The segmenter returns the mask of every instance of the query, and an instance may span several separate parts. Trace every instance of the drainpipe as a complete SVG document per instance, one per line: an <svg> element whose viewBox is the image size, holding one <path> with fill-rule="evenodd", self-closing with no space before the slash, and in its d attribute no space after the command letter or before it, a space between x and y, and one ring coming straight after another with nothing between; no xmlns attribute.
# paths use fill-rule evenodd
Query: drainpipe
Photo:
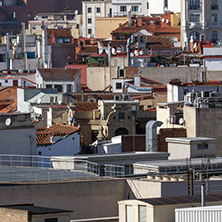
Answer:
<svg viewBox="0 0 222 222"><path fill-rule="evenodd" d="M10 33L6 33L6 45L7 43L6 48L6 69L9 70L10 68L9 52L10 39L9 34Z"/></svg>
<svg viewBox="0 0 222 222"><path fill-rule="evenodd" d="M131 46L131 37L129 37L127 41L127 63L128 67L131 66L131 60L130 56Z"/></svg>

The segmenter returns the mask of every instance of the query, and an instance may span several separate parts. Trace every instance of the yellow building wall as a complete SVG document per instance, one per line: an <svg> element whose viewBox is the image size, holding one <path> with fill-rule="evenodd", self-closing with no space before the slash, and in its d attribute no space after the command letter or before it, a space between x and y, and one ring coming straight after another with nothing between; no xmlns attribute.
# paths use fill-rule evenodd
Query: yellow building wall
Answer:
<svg viewBox="0 0 222 222"><path fill-rule="evenodd" d="M111 34L110 33L117 28L118 28L120 23L122 24L126 22L127 21L127 17L103 17L101 18L96 18L96 38L111 38Z"/></svg>

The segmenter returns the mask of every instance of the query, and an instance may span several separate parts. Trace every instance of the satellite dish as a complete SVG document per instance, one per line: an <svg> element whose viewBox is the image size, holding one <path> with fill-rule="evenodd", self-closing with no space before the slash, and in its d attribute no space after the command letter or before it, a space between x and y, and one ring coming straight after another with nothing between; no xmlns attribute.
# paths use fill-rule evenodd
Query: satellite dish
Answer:
<svg viewBox="0 0 222 222"><path fill-rule="evenodd" d="M78 10L75 10L75 15L78 15L79 11L78 13Z"/></svg>
<svg viewBox="0 0 222 222"><path fill-rule="evenodd" d="M11 119L9 118L8 117L5 121L5 125L8 126L11 124Z"/></svg>
<svg viewBox="0 0 222 222"><path fill-rule="evenodd" d="M164 20L166 19L162 18L162 22L166 21Z"/></svg>
<svg viewBox="0 0 222 222"><path fill-rule="evenodd" d="M184 121L184 119L182 118L179 119L179 124L182 125L183 125Z"/></svg>
<svg viewBox="0 0 222 222"><path fill-rule="evenodd" d="M166 19L166 23L170 22L168 21L170 20Z"/></svg>

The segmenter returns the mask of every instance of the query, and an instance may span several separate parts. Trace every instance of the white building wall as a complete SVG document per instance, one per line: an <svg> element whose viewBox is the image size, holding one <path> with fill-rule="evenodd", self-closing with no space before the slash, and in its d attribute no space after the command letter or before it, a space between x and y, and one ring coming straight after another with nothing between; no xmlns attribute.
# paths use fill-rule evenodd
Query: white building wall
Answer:
<svg viewBox="0 0 222 222"><path fill-rule="evenodd" d="M30 103L26 102L25 103L24 96L24 89L18 88L17 89L17 111L22 113L23 112L30 112L31 110L31 108Z"/></svg>
<svg viewBox="0 0 222 222"><path fill-rule="evenodd" d="M109 0L104 0L106 1L82 1L82 33L83 37L88 37L88 38L92 37L96 37L96 23L95 18L98 17L109 17L110 15L109 13L112 6ZM100 8L100 13L97 12L97 8ZM91 12L88 12L88 8L91 8ZM91 19L91 23L88 22L88 19ZM89 29L91 29L91 33L89 33Z"/></svg>
<svg viewBox="0 0 222 222"><path fill-rule="evenodd" d="M78 154L80 151L80 136L78 132L71 134L71 135L52 145L46 146L38 146L37 149L37 155L48 156L64 156L62 155L72 156ZM40 153L41 151L41 155Z"/></svg>
<svg viewBox="0 0 222 222"><path fill-rule="evenodd" d="M36 131L34 128L20 129L22 128L18 129L8 129L0 130L0 139L1 143L0 148L0 154L10 154L29 155L36 155Z"/></svg>
<svg viewBox="0 0 222 222"><path fill-rule="evenodd" d="M176 13L180 13L181 11L181 2L178 0L168 0L168 7L164 7L166 6L165 4L165 0L149 0L149 15L156 14L163 14L167 11L170 11Z"/></svg>
<svg viewBox="0 0 222 222"><path fill-rule="evenodd" d="M131 1L123 0L112 0L112 13L114 17L117 16L125 16L127 15L129 11L131 11L131 15L142 15L142 1L140 0L129 0ZM123 6L126 6L126 10L125 11L121 11L121 7ZM138 7L138 11L133 11L133 7L135 6Z"/></svg>

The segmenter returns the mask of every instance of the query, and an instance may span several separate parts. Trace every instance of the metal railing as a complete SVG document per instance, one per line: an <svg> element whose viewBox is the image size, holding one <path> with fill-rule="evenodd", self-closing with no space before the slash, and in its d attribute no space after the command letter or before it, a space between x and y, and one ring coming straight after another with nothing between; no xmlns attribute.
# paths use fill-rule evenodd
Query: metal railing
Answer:
<svg viewBox="0 0 222 222"><path fill-rule="evenodd" d="M0 154L0 166L14 166L29 167L33 167L48 168L52 168L52 163L50 157L46 156L28 155L24 155Z"/></svg>

